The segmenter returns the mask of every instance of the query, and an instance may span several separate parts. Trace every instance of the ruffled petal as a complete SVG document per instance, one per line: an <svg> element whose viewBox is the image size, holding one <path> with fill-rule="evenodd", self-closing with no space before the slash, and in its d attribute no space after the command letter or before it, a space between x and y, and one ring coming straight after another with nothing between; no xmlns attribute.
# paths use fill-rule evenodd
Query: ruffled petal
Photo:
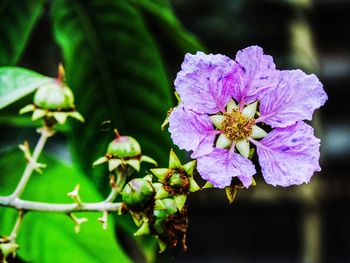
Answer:
<svg viewBox="0 0 350 263"><path fill-rule="evenodd" d="M320 154L319 150L320 144L320 140L314 136L312 127L301 121L294 125L286 128L277 128L270 132L265 138L258 142L255 142L257 146L257 152L263 176L268 184L284 186L297 185L309 182L315 171L320 171L319 160Z"/></svg>
<svg viewBox="0 0 350 263"><path fill-rule="evenodd" d="M277 71L272 57L268 55L264 55L262 48L257 46L252 46L242 50L237 53L235 61L239 64L239 71L235 74L239 76L239 81L235 82L234 89L234 97L241 105L241 107L254 101L261 98L267 91L271 89L276 87L277 83Z"/></svg>
<svg viewBox="0 0 350 263"><path fill-rule="evenodd" d="M277 88L272 90L264 97L260 100L260 118L257 120L263 122L275 127L286 127L291 125L300 120L311 120L314 110L324 105L324 104L328 98L321 83L315 75L306 75L302 70L288 70L279 72L279 83Z"/></svg>
<svg viewBox="0 0 350 263"><path fill-rule="evenodd" d="M235 79L233 75L229 73L236 67L236 63L228 57L221 55L215 55L211 54L207 55L202 52L198 52L194 55L190 54L186 54L181 70L177 75L175 82L176 91L179 93L181 100L185 107L200 113L205 113L212 114L220 111L224 111L226 105L232 97L232 91L231 87Z"/></svg>
<svg viewBox="0 0 350 263"><path fill-rule="evenodd" d="M253 164L249 159L245 158L238 154L225 149L216 148L209 154L201 157L197 159L197 169L202 178L208 181L218 188L223 188L230 185L233 177L238 177L247 188L252 182L252 177L256 172L255 168Z"/></svg>
<svg viewBox="0 0 350 263"><path fill-rule="evenodd" d="M213 150L213 146L215 138L215 131L212 123L208 115L200 114L194 112L190 110L185 109L182 105L180 105L174 109L169 117L169 132L171 133L171 137L173 141L180 149L184 149L188 151L193 151L192 158L196 158L199 156L204 155L209 153Z"/></svg>

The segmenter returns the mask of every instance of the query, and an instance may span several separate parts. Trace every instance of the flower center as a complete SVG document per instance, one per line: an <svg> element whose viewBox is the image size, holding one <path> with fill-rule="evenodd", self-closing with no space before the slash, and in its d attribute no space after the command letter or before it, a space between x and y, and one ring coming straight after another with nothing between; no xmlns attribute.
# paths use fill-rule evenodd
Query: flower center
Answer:
<svg viewBox="0 0 350 263"><path fill-rule="evenodd" d="M229 139L233 140L237 140L245 138L248 138L252 133L252 127L256 121L252 118L250 119L243 116L241 112L238 110L234 110L231 112L225 112L224 115L225 118L222 124L222 128L225 134Z"/></svg>
<svg viewBox="0 0 350 263"><path fill-rule="evenodd" d="M185 171L184 171L180 169L174 169L166 176L164 186L165 190L169 192L169 193L176 194L187 193L189 189L189 181Z"/></svg>

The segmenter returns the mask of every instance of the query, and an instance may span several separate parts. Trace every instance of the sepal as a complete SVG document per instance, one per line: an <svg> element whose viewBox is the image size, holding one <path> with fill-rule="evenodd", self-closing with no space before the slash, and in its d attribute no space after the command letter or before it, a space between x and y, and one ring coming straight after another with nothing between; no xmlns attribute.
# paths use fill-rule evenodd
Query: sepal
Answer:
<svg viewBox="0 0 350 263"><path fill-rule="evenodd" d="M124 162L133 168L138 172L140 171L140 161L137 159L130 159Z"/></svg>
<svg viewBox="0 0 350 263"><path fill-rule="evenodd" d="M193 160L187 163L182 166L184 170L188 175L193 176L193 173L196 166L196 160Z"/></svg>
<svg viewBox="0 0 350 263"><path fill-rule="evenodd" d="M28 105L27 105L24 107L20 109L19 114L23 114L34 111L36 109L34 104L30 104Z"/></svg>
<svg viewBox="0 0 350 263"><path fill-rule="evenodd" d="M92 166L94 167L98 165L102 164L106 162L108 162L109 159L107 157L103 156L104 157L101 157L94 162Z"/></svg>
<svg viewBox="0 0 350 263"><path fill-rule="evenodd" d="M170 196L169 192L165 190L162 184L159 185L161 185L158 189L155 196L155 199L161 199L166 198Z"/></svg>
<svg viewBox="0 0 350 263"><path fill-rule="evenodd" d="M233 186L234 187L230 186L227 186L229 187L225 187L225 189L226 195L228 199L230 204L232 204L236 197L237 192L237 188Z"/></svg>
<svg viewBox="0 0 350 263"><path fill-rule="evenodd" d="M177 168L181 168L182 166L182 165L178 157L172 148L170 152L169 163L169 168L173 168L171 169Z"/></svg>
<svg viewBox="0 0 350 263"><path fill-rule="evenodd" d="M155 169L150 169L150 170L160 181L164 180L167 175L169 171L169 169L165 168L153 168Z"/></svg>
<svg viewBox="0 0 350 263"><path fill-rule="evenodd" d="M152 164L156 166L158 166L157 162L152 158L148 156L144 155L142 155L140 159L140 162L146 162Z"/></svg>
<svg viewBox="0 0 350 263"><path fill-rule="evenodd" d="M46 115L46 111L42 109L35 109L32 115L32 120L34 121L39 119L45 116Z"/></svg>
<svg viewBox="0 0 350 263"><path fill-rule="evenodd" d="M204 189L214 188L214 185L208 181L207 181L203 187L201 188Z"/></svg>
<svg viewBox="0 0 350 263"><path fill-rule="evenodd" d="M134 236L139 236L151 234L151 233L148 220L144 220L141 226L134 234Z"/></svg>
<svg viewBox="0 0 350 263"><path fill-rule="evenodd" d="M186 194L182 194L180 195L176 195L173 197L177 207L180 212L185 204L187 197L187 195Z"/></svg>
<svg viewBox="0 0 350 263"><path fill-rule="evenodd" d="M195 192L201 189L194 179L193 178L189 178L189 182L190 186L189 188L189 192Z"/></svg>
<svg viewBox="0 0 350 263"><path fill-rule="evenodd" d="M165 250L167 246L167 243L166 243L157 237L158 244L159 248L159 253L163 253Z"/></svg>

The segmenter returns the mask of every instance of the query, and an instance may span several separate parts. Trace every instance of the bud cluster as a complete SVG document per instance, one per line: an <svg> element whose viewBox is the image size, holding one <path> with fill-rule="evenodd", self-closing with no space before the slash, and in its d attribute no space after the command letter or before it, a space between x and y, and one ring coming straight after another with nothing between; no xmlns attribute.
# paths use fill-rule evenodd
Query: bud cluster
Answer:
<svg viewBox="0 0 350 263"><path fill-rule="evenodd" d="M155 165L158 165L153 159L141 153L141 147L135 139L129 136L120 136L116 130L116 137L109 145L107 149L107 153L93 164L98 165L104 163L108 163L108 168L109 172L119 175L116 184L122 197L123 205L119 213L129 213L138 229L134 234L135 236L148 235L154 235L158 241L160 252L163 252L168 245L175 248L180 242L184 251L186 248L185 239L188 222L187 215L187 209L185 205L187 197L190 193L200 190L200 188L193 178L193 173L196 165L196 161L191 161L183 165L172 149L170 153L169 164L168 168L153 168L150 173L141 178L132 178L132 172L135 171L139 172L141 162L148 162Z"/></svg>

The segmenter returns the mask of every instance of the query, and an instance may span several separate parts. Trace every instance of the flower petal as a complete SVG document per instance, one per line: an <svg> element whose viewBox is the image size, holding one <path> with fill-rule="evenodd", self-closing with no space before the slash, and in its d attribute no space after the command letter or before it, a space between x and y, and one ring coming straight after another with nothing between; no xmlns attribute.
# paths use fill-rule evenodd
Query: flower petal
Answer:
<svg viewBox="0 0 350 263"><path fill-rule="evenodd" d="M309 182L315 171L320 171L319 160L320 154L319 150L320 144L320 140L313 135L313 128L305 123L301 121L294 125L286 128L277 128L270 132L265 138L258 142L254 141L257 146L257 151L262 172L266 182L275 186L277 185L284 186L297 185Z"/></svg>
<svg viewBox="0 0 350 263"><path fill-rule="evenodd" d="M221 55L215 55L211 54L207 55L202 52L198 52L194 55L190 54L186 54L181 70L177 75L175 82L176 91L179 93L182 102L186 108L191 109L197 112L202 113L214 114L220 111L225 111L225 107L232 97L232 91L231 87L234 80L233 75L229 74L237 64L228 57Z"/></svg>
<svg viewBox="0 0 350 263"><path fill-rule="evenodd" d="M234 98L239 102L241 107L254 101L261 98L269 89L276 87L277 81L277 70L275 69L275 65L271 56L263 54L263 48L256 46L252 46L242 50L237 53L235 61L239 64L239 69L237 73L239 76L239 81L235 82L234 89Z"/></svg>
<svg viewBox="0 0 350 263"><path fill-rule="evenodd" d="M264 97L260 100L260 116L258 120L268 124L274 127L286 127L291 125L298 121L307 119L311 121L314 110L324 105L324 104L328 98L327 95L323 89L321 83L315 75L306 75L302 70L279 71L279 83L277 88L272 90Z"/></svg>
<svg viewBox="0 0 350 263"><path fill-rule="evenodd" d="M210 153L213 149L213 145L215 138L215 131L212 123L208 115L196 113L190 110L185 109L182 105L180 105L174 109L169 117L169 130L173 141L180 149L184 149L188 151L193 151L192 158L196 158L199 156L204 155Z"/></svg>
<svg viewBox="0 0 350 263"><path fill-rule="evenodd" d="M249 159L245 158L238 154L225 149L220 149L216 148L209 154L201 157L197 159L197 169L202 178L208 181L218 188L223 188L230 185L233 177L238 177L247 188L252 183L252 177L256 172L255 168L253 164Z"/></svg>

